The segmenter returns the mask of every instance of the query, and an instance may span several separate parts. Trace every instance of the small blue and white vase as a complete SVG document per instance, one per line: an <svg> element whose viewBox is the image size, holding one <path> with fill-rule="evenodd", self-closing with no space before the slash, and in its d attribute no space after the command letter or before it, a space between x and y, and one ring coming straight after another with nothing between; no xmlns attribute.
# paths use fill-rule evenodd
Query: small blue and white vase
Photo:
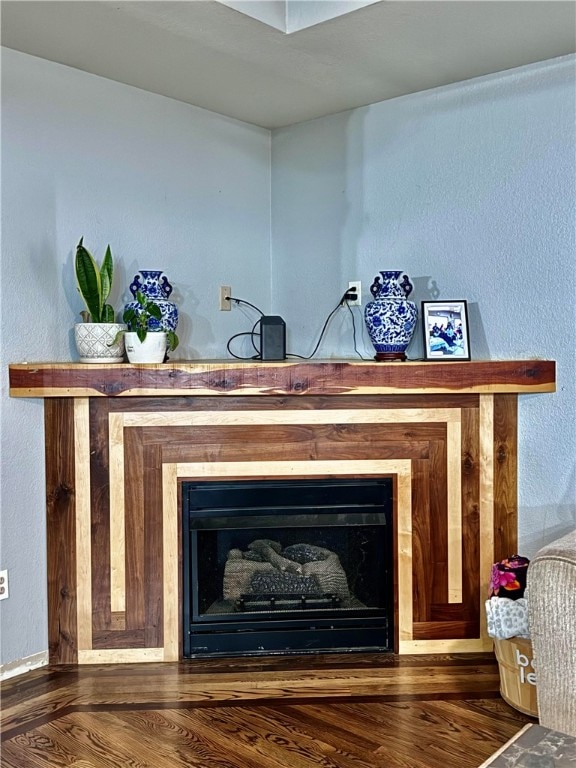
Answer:
<svg viewBox="0 0 576 768"><path fill-rule="evenodd" d="M169 299L173 289L167 278L161 270L142 270L135 277L129 287L134 299L138 291L157 304L161 311L161 319L150 318L148 325L149 330L156 330L175 331L178 323L178 310L176 304ZM128 309L134 309L135 313L139 315L140 307L137 301L131 301L125 305L124 312Z"/></svg>
<svg viewBox="0 0 576 768"><path fill-rule="evenodd" d="M414 288L407 275L399 271L381 271L380 276L376 276L370 288L373 300L366 305L364 314L366 326L372 343L376 352L375 361L387 361L406 360L405 352L412 338L416 325L418 313L416 304L407 298ZM402 282L398 281L402 275Z"/></svg>

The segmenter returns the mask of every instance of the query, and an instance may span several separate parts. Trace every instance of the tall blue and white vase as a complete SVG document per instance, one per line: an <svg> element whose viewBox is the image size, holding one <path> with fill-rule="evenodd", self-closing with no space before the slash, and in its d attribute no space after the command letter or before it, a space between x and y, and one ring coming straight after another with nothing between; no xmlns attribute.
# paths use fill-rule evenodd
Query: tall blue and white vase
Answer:
<svg viewBox="0 0 576 768"><path fill-rule="evenodd" d="M414 288L407 275L400 271L381 271L369 288L374 299L366 305L364 314L366 326L372 343L376 351L375 360L380 361L406 360L405 352L412 338L416 325L418 313L416 304L407 298Z"/></svg>
<svg viewBox="0 0 576 768"><path fill-rule="evenodd" d="M174 289L161 270L142 270L135 277L129 288L135 300L138 291L154 302L161 309L161 319L150 318L148 325L149 330L156 330L175 331L178 323L178 312L177 305L168 299ZM140 314L140 306L137 301L131 301L125 305L124 310L133 309L136 314Z"/></svg>

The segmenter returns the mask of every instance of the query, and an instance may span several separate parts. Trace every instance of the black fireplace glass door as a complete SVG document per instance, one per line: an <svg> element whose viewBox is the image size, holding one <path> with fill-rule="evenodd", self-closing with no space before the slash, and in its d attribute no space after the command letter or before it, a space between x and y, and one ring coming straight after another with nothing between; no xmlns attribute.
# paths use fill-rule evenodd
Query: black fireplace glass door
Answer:
<svg viewBox="0 0 576 768"><path fill-rule="evenodd" d="M317 480L184 483L184 655L210 654L236 654L314 650L335 650L376 647L389 651L391 647L392 611L392 583L391 480Z"/></svg>

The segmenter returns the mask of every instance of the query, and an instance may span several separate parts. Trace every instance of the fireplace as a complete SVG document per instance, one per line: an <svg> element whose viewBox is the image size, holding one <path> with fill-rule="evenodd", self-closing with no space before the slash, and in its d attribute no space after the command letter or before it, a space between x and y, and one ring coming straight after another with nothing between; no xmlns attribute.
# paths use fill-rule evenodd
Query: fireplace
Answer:
<svg viewBox="0 0 576 768"><path fill-rule="evenodd" d="M393 581L392 482L391 478L349 479L323 479L184 482L182 486L183 522L183 657L304 653L340 651L393 651Z"/></svg>
<svg viewBox="0 0 576 768"><path fill-rule="evenodd" d="M283 654L296 634L299 643L316 642L313 632L324 632L336 649L349 631L351 647L390 648L400 654L489 652L493 645L485 630L484 603L490 564L515 551L517 543L517 396L555 391L555 362L526 359L522 361L441 361L405 364L356 361L279 362L195 361L150 366L38 363L10 365L10 396L45 399L48 583L48 630L50 661L55 664L90 664L177 661L184 657L183 638L193 632L199 655L225 641L228 630L238 649L241 635L254 636L263 617L274 622L254 651L273 639ZM286 482L324 478L336 480L390 478L393 484L393 566L374 602L358 594L363 609L313 604L296 614L294 604L258 611L251 596L243 611L214 616L208 611L218 595L193 602L190 583L185 601L182 589L182 488L185 483L250 483L257 478ZM246 517L251 536L233 547L223 530L188 526L188 544L220 563L222 575L230 550L251 551L250 544L266 538L284 549L307 540L283 537L289 526L275 526L240 507L237 514L227 508L224 518ZM350 520L340 531L354 545L354 529L370 531L370 538L384 535L377 525ZM336 552L346 569L340 543L318 537L307 543ZM320 508L314 524L334 536L340 530ZM393 617L386 616L380 597L387 596L393 580ZM211 515L191 509L193 525ZM379 552L388 552L389 542L383 539ZM183 604L189 615L183 629Z"/></svg>

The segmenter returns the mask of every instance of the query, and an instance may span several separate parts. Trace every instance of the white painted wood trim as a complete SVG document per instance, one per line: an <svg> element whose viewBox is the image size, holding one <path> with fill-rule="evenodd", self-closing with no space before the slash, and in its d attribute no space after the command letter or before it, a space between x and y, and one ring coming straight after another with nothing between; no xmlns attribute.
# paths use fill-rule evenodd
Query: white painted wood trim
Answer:
<svg viewBox="0 0 576 768"><path fill-rule="evenodd" d="M49 665L49 654L47 650L19 659L13 661L6 664L0 665L0 682L10 678L24 674L38 668Z"/></svg>

